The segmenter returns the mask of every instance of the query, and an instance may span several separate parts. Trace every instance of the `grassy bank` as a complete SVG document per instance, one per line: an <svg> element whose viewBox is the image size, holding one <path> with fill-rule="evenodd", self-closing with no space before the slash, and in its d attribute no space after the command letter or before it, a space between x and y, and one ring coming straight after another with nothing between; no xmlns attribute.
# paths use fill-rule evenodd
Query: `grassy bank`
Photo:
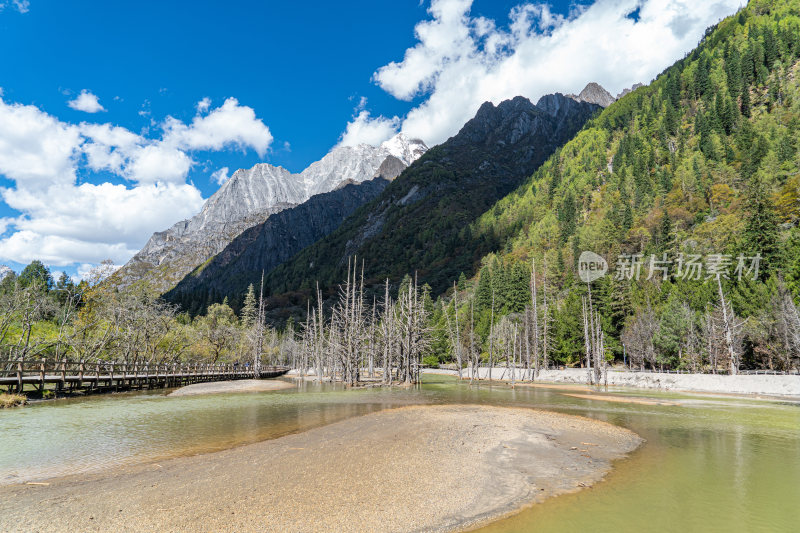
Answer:
<svg viewBox="0 0 800 533"><path fill-rule="evenodd" d="M27 404L27 397L23 395L17 394L10 394L4 393L0 395L0 408L7 408L19 406Z"/></svg>

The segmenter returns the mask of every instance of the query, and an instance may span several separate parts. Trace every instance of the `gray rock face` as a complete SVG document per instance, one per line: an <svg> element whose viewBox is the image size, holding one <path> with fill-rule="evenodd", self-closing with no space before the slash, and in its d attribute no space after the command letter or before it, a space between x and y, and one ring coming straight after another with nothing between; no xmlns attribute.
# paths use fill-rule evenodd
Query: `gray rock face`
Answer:
<svg viewBox="0 0 800 533"><path fill-rule="evenodd" d="M377 147L363 144L353 147L340 145L297 175L283 168L261 162L250 169L240 169L208 199L199 213L190 219L178 222L167 230L155 233L141 250L109 280L121 290L136 284L161 295L173 287L190 272L220 252L237 236L250 227L263 223L269 216L305 202L314 195L334 190L348 183L360 183L378 176L391 180L428 149L423 142L400 134Z"/></svg>
<svg viewBox="0 0 800 533"><path fill-rule="evenodd" d="M627 88L623 89L623 91L616 96L617 100L634 91L641 87L645 86L644 85L643 83L635 83L631 88Z"/></svg>
<svg viewBox="0 0 800 533"><path fill-rule="evenodd" d="M577 101L591 103L605 107L610 105L617 99L608 92L608 91L598 84L594 82L590 82L580 93L579 95L569 95L569 97Z"/></svg>
<svg viewBox="0 0 800 533"><path fill-rule="evenodd" d="M388 156L383 162L376 172L375 177L381 177L390 181L397 177L409 165L394 156Z"/></svg>
<svg viewBox="0 0 800 533"><path fill-rule="evenodd" d="M355 210L378 196L390 182L381 176L358 184L350 183L330 192L316 195L302 204L272 215L263 222L247 229L230 242L224 249L205 264L185 277L171 290L164 295L167 300L180 305L182 309L194 314L203 310L211 293L230 295L230 303L238 308L249 283L259 279L262 273L267 274L303 249L334 231Z"/></svg>

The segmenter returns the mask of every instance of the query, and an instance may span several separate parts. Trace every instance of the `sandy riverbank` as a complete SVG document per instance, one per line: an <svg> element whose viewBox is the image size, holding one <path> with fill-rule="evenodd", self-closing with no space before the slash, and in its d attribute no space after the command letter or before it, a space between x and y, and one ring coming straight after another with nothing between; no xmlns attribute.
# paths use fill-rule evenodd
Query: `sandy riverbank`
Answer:
<svg viewBox="0 0 800 533"><path fill-rule="evenodd" d="M617 387L630 387L671 391L704 392L732 394L800 397L800 375L744 375L678 374L620 371L611 369L608 373L607 385ZM587 385L587 370L577 368L560 370L542 370L535 382ZM510 381L511 375L509 369L496 367L492 371L493 380ZM423 373L456 375L455 370L437 369L425 369ZM479 368L480 379L488 379L489 368ZM516 380L523 378L523 370L516 369ZM466 369L462 376L469 377Z"/></svg>
<svg viewBox="0 0 800 533"><path fill-rule="evenodd" d="M204 394L247 392L259 392L281 390L294 388L295 385L286 381L270 379L258 380L253 379L251 380L242 380L202 383L193 384L182 387L168 394L169 397L198 395Z"/></svg>
<svg viewBox="0 0 800 533"><path fill-rule="evenodd" d="M0 487L0 531L66 530L71 531L421 531L450 531L510 513L524 505L587 486L601 479L611 469L611 462L634 450L642 441L634 433L612 425L583 418L526 409L473 406L414 406L378 412L281 438L221 452L125 468L102 475L73 476L49 481L49 485L16 485Z"/></svg>

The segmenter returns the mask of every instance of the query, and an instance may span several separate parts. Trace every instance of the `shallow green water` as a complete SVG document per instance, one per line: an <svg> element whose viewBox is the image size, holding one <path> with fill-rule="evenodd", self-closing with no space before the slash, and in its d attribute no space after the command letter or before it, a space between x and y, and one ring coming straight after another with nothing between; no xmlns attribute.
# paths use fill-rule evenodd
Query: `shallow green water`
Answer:
<svg viewBox="0 0 800 533"><path fill-rule="evenodd" d="M618 396L657 398L677 405L649 405L609 402L563 395L567 390L460 384L444 376L426 376L426 384L415 390L350 390L302 382L296 389L277 392L167 398L164 394L136 394L56 401L0 412L0 483L12 483L105 469L118 465L217 450L279 436L382 409L415 403L476 403L535 407L591 417L630 428L648 441L628 459L617 463L613 472L594 488L550 500L484 529L493 532L540 531L800 531L800 403L682 395L650 392L614 392Z"/></svg>

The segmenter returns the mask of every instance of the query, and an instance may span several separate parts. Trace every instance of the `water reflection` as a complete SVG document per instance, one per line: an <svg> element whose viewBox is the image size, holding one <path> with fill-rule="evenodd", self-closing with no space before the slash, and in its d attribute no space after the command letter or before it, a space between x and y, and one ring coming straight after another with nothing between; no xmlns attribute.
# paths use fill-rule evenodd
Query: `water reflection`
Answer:
<svg viewBox="0 0 800 533"><path fill-rule="evenodd" d="M628 460L619 463L607 480L591 490L556 498L489 527L486 531L553 531L650 531L656 523L676 531L794 531L800 520L800 410L795 403L647 392L613 391L614 396L660 399L675 404L666 406L611 402L568 396L558 389L483 384L471 386L446 377L428 376L422 388L345 390L341 387L304 382L287 391L168 398L163 394L143 393L58 401L0 412L0 483L13 483L175 456L209 452L297 432L382 409L418 403L470 403L534 407L590 417L633 429L648 442Z"/></svg>

